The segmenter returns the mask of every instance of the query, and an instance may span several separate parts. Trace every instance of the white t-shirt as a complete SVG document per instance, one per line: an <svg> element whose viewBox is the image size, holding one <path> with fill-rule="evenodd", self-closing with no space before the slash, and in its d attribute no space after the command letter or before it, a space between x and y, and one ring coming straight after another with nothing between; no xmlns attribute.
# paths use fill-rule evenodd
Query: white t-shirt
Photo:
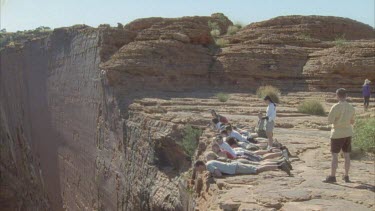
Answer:
<svg viewBox="0 0 375 211"><path fill-rule="evenodd" d="M244 142L248 143L248 142L247 138L243 136L238 132L234 130L232 130L230 134L227 134L231 137L232 137L236 138L239 142Z"/></svg>
<svg viewBox="0 0 375 211"><path fill-rule="evenodd" d="M237 156L242 156L246 153L249 154L253 154L247 150L240 147L235 147L237 148L233 148L233 149L235 152Z"/></svg>
<svg viewBox="0 0 375 211"><path fill-rule="evenodd" d="M275 120L276 116L276 108L274 104L272 103L270 103L267 108L266 113L267 118L268 116L268 121L270 122Z"/></svg>
<svg viewBox="0 0 375 211"><path fill-rule="evenodd" d="M221 128L222 123L220 122L218 122L215 126L217 130L220 130Z"/></svg>
<svg viewBox="0 0 375 211"><path fill-rule="evenodd" d="M219 145L221 149L226 151L228 152L235 158L237 157L236 153L230 146L230 145L225 142L225 139L222 144Z"/></svg>

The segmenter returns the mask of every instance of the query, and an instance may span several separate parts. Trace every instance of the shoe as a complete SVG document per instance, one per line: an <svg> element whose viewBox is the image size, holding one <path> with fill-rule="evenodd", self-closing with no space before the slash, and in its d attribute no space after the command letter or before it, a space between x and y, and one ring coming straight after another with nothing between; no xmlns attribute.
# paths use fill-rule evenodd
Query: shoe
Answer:
<svg viewBox="0 0 375 211"><path fill-rule="evenodd" d="M288 164L285 163L287 162L284 162L280 164L278 168L285 172L290 176L292 175L290 171L290 167L289 169Z"/></svg>
<svg viewBox="0 0 375 211"><path fill-rule="evenodd" d="M285 148L283 151L282 149L282 154L285 159L288 160L289 160L289 156L287 151Z"/></svg>
<svg viewBox="0 0 375 211"><path fill-rule="evenodd" d="M293 170L293 168L290 161L284 158L284 161L288 166L290 170Z"/></svg>
<svg viewBox="0 0 375 211"><path fill-rule="evenodd" d="M322 181L325 183L336 183L337 181L336 182L336 177L334 176L329 176L324 180Z"/></svg>
<svg viewBox="0 0 375 211"><path fill-rule="evenodd" d="M290 158L292 156L289 150L286 146L283 146L279 148L283 151L284 150L286 150L287 153Z"/></svg>
<svg viewBox="0 0 375 211"><path fill-rule="evenodd" d="M349 176L343 176L343 180L347 183L351 183L350 179L349 181Z"/></svg>

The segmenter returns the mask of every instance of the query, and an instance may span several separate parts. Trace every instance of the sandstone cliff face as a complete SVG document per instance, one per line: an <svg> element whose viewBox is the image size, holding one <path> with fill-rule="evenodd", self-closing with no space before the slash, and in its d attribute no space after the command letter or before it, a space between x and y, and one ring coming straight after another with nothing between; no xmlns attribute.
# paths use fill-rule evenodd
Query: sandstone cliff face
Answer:
<svg viewBox="0 0 375 211"><path fill-rule="evenodd" d="M169 99L185 98L180 103L185 106L196 107L191 97L204 99L209 96L198 93L186 94L186 90L200 91L220 88L228 90L252 91L262 84L272 84L286 90L335 89L330 84L340 79L340 85L354 89L366 77L375 81L373 40L359 41L347 41L344 46L337 46L333 40L339 34L348 33L348 40L366 39L373 38L372 28L349 20L326 17L284 17L249 25L233 36L224 35L227 27L233 23L221 15L216 14L210 17L187 17L175 19L154 18L137 20L121 28L101 27L97 29L81 26L57 29L48 37L27 42L22 46L6 48L0 52L0 99L1 187L0 191L2 198L20 202L16 207L44 210L179 210L189 207L189 199L184 199L187 194L180 187L178 176L190 167L190 162L178 144L181 140L181 129L188 123L201 128L208 123L200 117L170 108ZM219 49L210 34L209 21L218 22L224 38L230 40L230 45ZM148 100L155 97L160 100ZM207 103L205 109L212 105Z"/></svg>

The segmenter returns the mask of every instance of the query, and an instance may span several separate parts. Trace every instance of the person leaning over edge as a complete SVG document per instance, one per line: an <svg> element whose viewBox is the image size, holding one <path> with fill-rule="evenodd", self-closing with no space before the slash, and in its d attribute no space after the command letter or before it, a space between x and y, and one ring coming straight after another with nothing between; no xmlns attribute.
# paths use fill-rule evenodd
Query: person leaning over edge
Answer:
<svg viewBox="0 0 375 211"><path fill-rule="evenodd" d="M353 134L353 130L352 125L354 124L355 110L353 106L349 104L346 100L347 93L344 87L336 90L336 96L339 102L333 105L329 113L328 118L328 123L332 124L331 135L331 150L332 156L331 171L331 175L326 178L323 182L330 183L336 182L336 172L338 165L338 153L342 150L344 154L345 164L345 174L343 178L345 182L350 182L348 172L349 174L350 163L351 141Z"/></svg>
<svg viewBox="0 0 375 211"><path fill-rule="evenodd" d="M199 173L201 173L206 170L210 172L214 177L222 177L222 174L233 175L241 175L257 174L266 171L271 171L279 169L285 172L290 176L291 175L290 170L287 165L287 164L283 162L279 165L255 165L245 164L237 162L227 163L219 161L213 160L208 161L206 164L202 161L199 160L195 162L194 166L194 170Z"/></svg>

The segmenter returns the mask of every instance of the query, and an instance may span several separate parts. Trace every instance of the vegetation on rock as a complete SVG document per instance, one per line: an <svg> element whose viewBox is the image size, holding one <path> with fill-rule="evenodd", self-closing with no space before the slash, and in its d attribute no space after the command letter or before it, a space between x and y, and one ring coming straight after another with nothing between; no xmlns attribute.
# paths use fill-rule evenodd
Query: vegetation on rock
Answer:
<svg viewBox="0 0 375 211"><path fill-rule="evenodd" d="M202 130L200 129L194 128L190 125L187 125L184 129L183 133L183 137L181 147L182 145L183 149L188 156L191 157L193 156L198 145L199 138L202 134Z"/></svg>
<svg viewBox="0 0 375 211"><path fill-rule="evenodd" d="M325 110L322 104L317 100L304 100L298 107L298 111L302 113L308 114L315 115L323 116L326 115Z"/></svg>
<svg viewBox="0 0 375 211"><path fill-rule="evenodd" d="M334 40L335 46L340 47L342 47L346 45L347 41L345 38L345 35L343 35L339 37L336 37L335 42Z"/></svg>
<svg viewBox="0 0 375 211"><path fill-rule="evenodd" d="M229 35L233 35L237 33L242 27L243 26L240 27L236 25L232 25L234 26L229 26L227 30L227 34Z"/></svg>
<svg viewBox="0 0 375 211"><path fill-rule="evenodd" d="M220 93L222 92L218 93L217 92L216 96L220 102L224 102L229 101L227 100L231 97L227 94L225 93Z"/></svg>
<svg viewBox="0 0 375 211"><path fill-rule="evenodd" d="M375 118L371 118L367 117L368 118L360 118L356 120L354 128L353 147L358 148L367 152L370 152L375 153Z"/></svg>
<svg viewBox="0 0 375 211"><path fill-rule="evenodd" d="M13 45L17 43L22 43L28 40L35 39L33 38L49 35L52 31L50 27L40 26L33 30L18 31L14 33L10 32L6 32L6 30L5 29L1 31L0 36L0 48L2 48L8 45Z"/></svg>
<svg viewBox="0 0 375 211"><path fill-rule="evenodd" d="M256 94L259 98L264 98L265 96L269 96L275 103L279 103L280 101L279 97L281 93L279 89L275 87L268 85L266 86L262 86L257 89Z"/></svg>
<svg viewBox="0 0 375 211"><path fill-rule="evenodd" d="M210 33L212 37L216 38L220 36L220 30L216 29L215 29L210 32Z"/></svg>
<svg viewBox="0 0 375 211"><path fill-rule="evenodd" d="M221 38L217 39L216 38L215 42L217 46L221 48L226 47L229 43L229 41L225 39Z"/></svg>

